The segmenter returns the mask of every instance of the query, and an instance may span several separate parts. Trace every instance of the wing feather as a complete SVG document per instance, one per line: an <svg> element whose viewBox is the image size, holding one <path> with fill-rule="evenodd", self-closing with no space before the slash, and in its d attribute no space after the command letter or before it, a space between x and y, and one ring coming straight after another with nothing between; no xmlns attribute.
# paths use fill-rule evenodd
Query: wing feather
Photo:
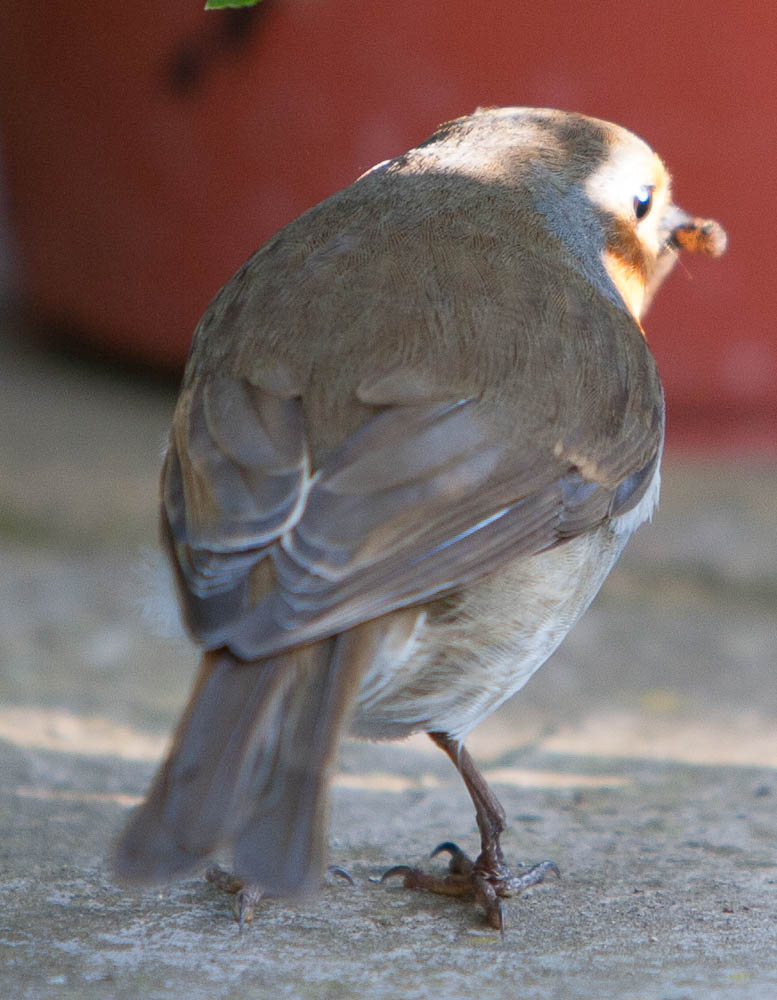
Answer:
<svg viewBox="0 0 777 1000"><path fill-rule="evenodd" d="M494 435L478 398L392 407L377 414L329 456L311 480L306 470L306 448L298 399L278 400L262 389L233 381L202 385L189 410L189 446L183 463L175 445L170 449L164 478L165 530L174 554L188 625L205 646L228 645L239 658L255 659L341 631L399 607L444 595L508 560L538 552L594 526L638 492L646 477L636 474L613 487L585 478L574 463L541 447L523 453L520 463ZM223 483L238 483L233 494Z"/></svg>

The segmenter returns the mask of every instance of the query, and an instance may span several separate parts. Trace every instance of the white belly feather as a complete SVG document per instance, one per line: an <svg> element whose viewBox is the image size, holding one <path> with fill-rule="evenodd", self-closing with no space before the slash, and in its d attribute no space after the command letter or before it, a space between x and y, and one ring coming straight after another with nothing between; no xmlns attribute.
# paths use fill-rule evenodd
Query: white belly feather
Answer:
<svg viewBox="0 0 777 1000"><path fill-rule="evenodd" d="M594 598L633 531L652 515L658 497L660 478L658 469L644 497L633 510L594 530L530 558L522 559L482 578L451 599L399 611L359 628L371 630L372 661L362 680L351 725L354 735L372 739L395 738L417 731L441 731L461 739L523 685L551 655Z"/></svg>

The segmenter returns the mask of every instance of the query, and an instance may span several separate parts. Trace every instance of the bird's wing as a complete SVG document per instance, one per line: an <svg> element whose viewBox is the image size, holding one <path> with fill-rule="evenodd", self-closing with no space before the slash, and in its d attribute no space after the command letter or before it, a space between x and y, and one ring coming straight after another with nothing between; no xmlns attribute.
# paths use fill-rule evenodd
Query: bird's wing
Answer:
<svg viewBox="0 0 777 1000"><path fill-rule="evenodd" d="M631 453L616 479L589 469L576 454L500 436L493 427L494 404L475 397L386 407L327 456L318 470L310 471L301 398L282 398L233 375L207 375L193 384L186 419L173 437L163 478L163 525L174 559L187 621L195 636L208 647L226 645L241 658L254 659L338 632L397 608L443 595L515 557L537 553L635 506L648 484L658 456L660 435L654 427Z"/></svg>

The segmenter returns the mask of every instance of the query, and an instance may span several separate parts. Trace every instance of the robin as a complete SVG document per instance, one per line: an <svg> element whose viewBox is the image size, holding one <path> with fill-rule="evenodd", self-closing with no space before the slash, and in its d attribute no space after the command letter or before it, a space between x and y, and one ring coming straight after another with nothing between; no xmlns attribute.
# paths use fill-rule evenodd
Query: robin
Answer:
<svg viewBox="0 0 777 1000"><path fill-rule="evenodd" d="M200 673L166 761L117 844L114 867L124 879L151 882L186 873L219 847L232 848L235 873L209 876L238 895L241 921L259 894L299 894L317 886L324 865L326 801L332 762L342 732L379 741L425 731L458 768L474 804L481 842L476 860L447 842L451 871L442 877L402 865L390 870L410 886L476 899L493 927L503 928L502 898L544 879L555 864L511 871L499 847L506 816L462 743L469 732L526 683L588 607L633 531L652 514L658 498L664 421L662 385L640 319L682 249L719 257L727 240L718 222L690 217L672 204L669 177L660 159L642 140L615 124L556 110L490 108L445 124L419 146L376 167L290 224L263 246L218 293L195 331L162 473L161 524L188 629L203 651Z"/></svg>

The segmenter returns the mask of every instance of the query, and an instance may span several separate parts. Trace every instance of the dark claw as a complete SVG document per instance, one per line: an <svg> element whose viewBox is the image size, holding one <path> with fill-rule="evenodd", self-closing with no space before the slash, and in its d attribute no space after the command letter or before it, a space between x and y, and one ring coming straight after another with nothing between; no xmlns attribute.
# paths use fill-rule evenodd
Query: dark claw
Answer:
<svg viewBox="0 0 777 1000"><path fill-rule="evenodd" d="M384 872L382 876L370 880L378 884L384 884L389 879L399 875L406 876L414 870L410 866L404 865L397 865Z"/></svg>
<svg viewBox="0 0 777 1000"><path fill-rule="evenodd" d="M449 841L440 844L430 853L432 858L443 852L447 852L451 854L451 856L459 855L464 853L457 844Z"/></svg>
<svg viewBox="0 0 777 1000"><path fill-rule="evenodd" d="M446 852L450 854L449 869L450 872L457 875L470 876L474 868L474 864L471 858L454 843L450 842L445 842L437 846L432 853L432 857L436 856L440 853Z"/></svg>
<svg viewBox="0 0 777 1000"><path fill-rule="evenodd" d="M355 885L353 879L349 873L344 869L338 866L331 865L327 867L327 874L336 876L346 881L351 885Z"/></svg>

